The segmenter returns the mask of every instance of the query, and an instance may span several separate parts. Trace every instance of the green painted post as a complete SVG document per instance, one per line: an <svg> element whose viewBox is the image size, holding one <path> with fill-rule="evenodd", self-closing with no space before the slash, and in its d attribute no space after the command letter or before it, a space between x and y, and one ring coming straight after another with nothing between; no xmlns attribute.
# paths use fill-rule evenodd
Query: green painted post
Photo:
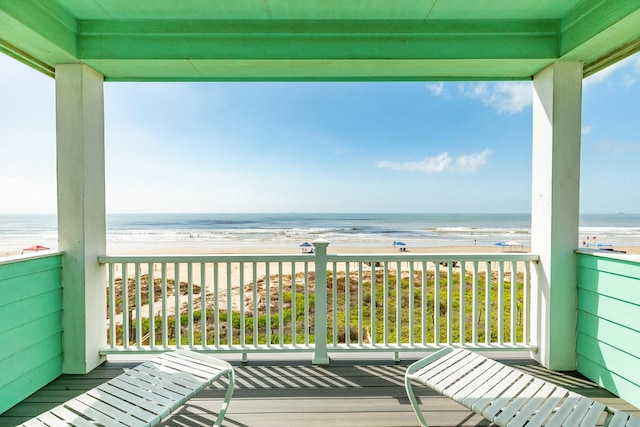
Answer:
<svg viewBox="0 0 640 427"><path fill-rule="evenodd" d="M330 361L327 351L327 283L326 279L327 275L327 249L329 242L323 239L318 239L313 242L315 250L315 291L316 295L315 302L315 350L312 363L316 365L328 365Z"/></svg>

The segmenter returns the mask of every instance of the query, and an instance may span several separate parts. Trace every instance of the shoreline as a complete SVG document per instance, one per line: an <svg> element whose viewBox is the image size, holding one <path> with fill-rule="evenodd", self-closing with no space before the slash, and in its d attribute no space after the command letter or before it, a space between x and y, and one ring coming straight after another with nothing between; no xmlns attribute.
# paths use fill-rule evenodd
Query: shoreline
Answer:
<svg viewBox="0 0 640 427"><path fill-rule="evenodd" d="M287 255L303 253L301 247L255 245L251 246L247 245L216 247L210 247L199 245L166 245L132 244L130 245L107 245L106 255L112 256L143 255L157 256L184 255L276 255L280 254ZM530 253L530 247L525 246L516 250L511 250L500 246L486 245L411 246L407 246L405 251L400 252L399 248L395 248L391 245L387 246L343 246L329 244L327 254L390 254L394 253L413 254L451 254L516 253ZM4 257L26 256L46 253L49 251L28 252L22 253L18 250L0 250L0 260ZM614 246L615 253L640 254L640 246ZM590 248L576 247L576 249L594 249ZM606 249L601 251L607 253Z"/></svg>

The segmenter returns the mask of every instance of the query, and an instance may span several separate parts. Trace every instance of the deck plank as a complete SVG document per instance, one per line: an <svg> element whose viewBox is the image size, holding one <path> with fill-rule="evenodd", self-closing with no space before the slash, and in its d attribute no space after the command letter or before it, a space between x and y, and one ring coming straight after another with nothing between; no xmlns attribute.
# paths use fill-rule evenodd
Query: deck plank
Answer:
<svg viewBox="0 0 640 427"><path fill-rule="evenodd" d="M417 421L405 393L403 381L405 369L416 359L407 359L398 364L386 359L364 360L335 360L329 367L314 366L305 360L282 361L262 360L256 357L247 364L232 362L236 371L236 387L224 425L229 427L258 426L265 427L286 425L325 426L371 426L388 427L418 426ZM118 363L108 362L86 375L64 375L0 416L0 427L14 426L98 385L137 365L137 363ZM521 369L526 373L558 384L567 389L640 416L640 410L600 388L577 373L559 373L549 371L527 359L499 360ZM415 386L414 391L431 426L482 426L490 423L451 400L423 387ZM164 421L163 426L176 425L203 426L212 424L220 407L225 390L225 379L221 380L202 392Z"/></svg>

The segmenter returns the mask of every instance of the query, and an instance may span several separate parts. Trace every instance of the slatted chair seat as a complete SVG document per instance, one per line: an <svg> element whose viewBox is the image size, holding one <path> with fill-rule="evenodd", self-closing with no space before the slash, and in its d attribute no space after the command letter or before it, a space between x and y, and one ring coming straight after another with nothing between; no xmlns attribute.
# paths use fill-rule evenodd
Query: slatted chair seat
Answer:
<svg viewBox="0 0 640 427"><path fill-rule="evenodd" d="M441 394L450 398L499 426L506 427L544 427L595 427L599 421L608 427L640 427L640 419L622 411L611 410L606 405L575 393L556 385L534 377L518 370L464 349L445 348L412 364L407 370L405 376L405 389L421 426L428 427L413 391L413 382L426 386Z"/></svg>
<svg viewBox="0 0 640 427"><path fill-rule="evenodd" d="M234 371L230 364L217 358L185 350L178 350L173 352L162 354L131 369L107 382L72 399L22 424L26 427L61 426L93 427L97 425L110 426L154 426L201 391L223 376L229 379L226 394L214 426L220 426L224 418L235 386Z"/></svg>

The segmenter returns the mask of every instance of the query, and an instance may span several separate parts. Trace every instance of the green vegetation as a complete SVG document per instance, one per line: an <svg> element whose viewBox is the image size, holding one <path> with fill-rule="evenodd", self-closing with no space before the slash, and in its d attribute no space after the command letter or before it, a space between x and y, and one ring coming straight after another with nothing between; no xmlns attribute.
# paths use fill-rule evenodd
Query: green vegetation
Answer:
<svg viewBox="0 0 640 427"><path fill-rule="evenodd" d="M488 332L491 343L498 340L499 322L502 323L503 341L511 342L511 292L515 292L516 317L515 340L520 343L523 339L524 289L522 273L517 276L516 283L512 286L508 272L504 284L502 306L498 300L500 284L495 276L489 282L488 290L485 272L478 275L475 295L472 275L464 274L461 287L461 273L455 269L450 279L445 271L441 271L438 281L438 300L436 304L436 285L433 271L428 271L424 285L421 271L416 272L412 280L406 272L400 278L390 273L385 277L381 268L372 279L370 271L362 277L362 289L358 288L358 275L351 274L348 287L345 273L338 273L335 280L330 272L327 276L328 291L327 338L329 343L352 343L379 344L434 343L436 336L440 342L447 342L449 332L452 342L460 342L460 328L461 308L464 321L464 337L467 342L473 341L473 324L477 332L477 342L484 343ZM254 319L252 308L231 312L231 320L226 310L219 310L217 319L213 308L206 308L204 323L201 309L192 312L193 344L201 345L205 335L207 345L241 345L241 337L246 345L270 343L276 345L292 344L295 323L295 343L314 342L315 295L310 291L306 306L302 286L298 284L295 300L295 316L292 302L291 277L287 277L282 295L271 293L268 313L265 305L258 310L258 316ZM175 345L178 330L182 345L189 344L189 315L184 308L177 321L175 315L167 316L166 337L168 345ZM164 329L160 315L154 318L154 337L157 345L162 345ZM149 344L150 319L143 318L141 324L144 345ZM134 319L130 324L129 340L135 342L137 323ZM120 324L116 333L118 344L122 345L124 335ZM487 291L491 302L488 316L485 308L485 300ZM449 287L451 291L451 301L447 300ZM362 300L361 311L357 302ZM308 317L305 325L305 313L309 313ZM474 303L477 307L474 319ZM182 282L180 288L186 292ZM134 282L129 288L135 288ZM282 336L279 331L282 324Z"/></svg>

